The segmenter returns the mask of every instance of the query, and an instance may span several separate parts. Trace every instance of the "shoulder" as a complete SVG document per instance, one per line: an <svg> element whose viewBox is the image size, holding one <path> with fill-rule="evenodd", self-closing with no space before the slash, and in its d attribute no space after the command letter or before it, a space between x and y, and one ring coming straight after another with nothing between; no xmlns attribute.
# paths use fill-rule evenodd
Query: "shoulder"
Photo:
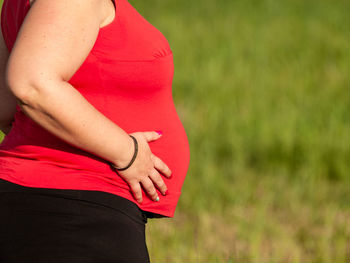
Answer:
<svg viewBox="0 0 350 263"><path fill-rule="evenodd" d="M34 0L18 33L9 61L7 69L7 76L8 82L13 84L12 87L18 86L23 87L17 83L36 83L35 85L40 86L49 81L57 79L69 80L72 76L79 68L89 54L94 45L102 23L106 20L105 11L105 5L111 4L113 13L114 7L110 0ZM18 76L22 76L20 80Z"/></svg>
<svg viewBox="0 0 350 263"><path fill-rule="evenodd" d="M86 15L92 15L100 21L101 26L109 22L107 20L113 20L115 4L115 0L58 0L54 1L50 0L28 0L30 6L38 5L42 6L44 5L49 8L51 7L57 9L63 6L68 10L68 4L72 9L75 8L77 12L80 12Z"/></svg>

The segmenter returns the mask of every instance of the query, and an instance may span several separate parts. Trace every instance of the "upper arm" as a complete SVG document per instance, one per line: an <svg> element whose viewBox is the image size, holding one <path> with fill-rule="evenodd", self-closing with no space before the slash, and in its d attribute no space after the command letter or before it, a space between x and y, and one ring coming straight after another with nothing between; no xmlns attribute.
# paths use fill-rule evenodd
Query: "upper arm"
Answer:
<svg viewBox="0 0 350 263"><path fill-rule="evenodd" d="M24 20L9 58L7 70L7 80L9 86L14 93L26 93L28 85L21 85L21 83L46 86L47 82L51 80L61 80L68 81L81 65L86 58L94 44L98 34L103 15L100 0L36 0L28 12Z"/></svg>

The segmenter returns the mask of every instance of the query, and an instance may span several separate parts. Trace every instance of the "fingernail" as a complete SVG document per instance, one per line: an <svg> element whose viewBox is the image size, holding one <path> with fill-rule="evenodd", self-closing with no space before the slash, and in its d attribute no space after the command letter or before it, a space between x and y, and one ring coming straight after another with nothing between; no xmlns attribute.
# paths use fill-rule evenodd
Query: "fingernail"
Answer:
<svg viewBox="0 0 350 263"><path fill-rule="evenodd" d="M142 203L142 199L138 200L139 203L141 204Z"/></svg>
<svg viewBox="0 0 350 263"><path fill-rule="evenodd" d="M167 189L165 192L165 195L168 195L169 193L169 191Z"/></svg>
<svg viewBox="0 0 350 263"><path fill-rule="evenodd" d="M159 135L162 135L164 133L160 130L156 131Z"/></svg>
<svg viewBox="0 0 350 263"><path fill-rule="evenodd" d="M171 173L170 176L167 178L171 179L173 175Z"/></svg>
<svg viewBox="0 0 350 263"><path fill-rule="evenodd" d="M157 197L155 201L158 202L160 200L158 196Z"/></svg>

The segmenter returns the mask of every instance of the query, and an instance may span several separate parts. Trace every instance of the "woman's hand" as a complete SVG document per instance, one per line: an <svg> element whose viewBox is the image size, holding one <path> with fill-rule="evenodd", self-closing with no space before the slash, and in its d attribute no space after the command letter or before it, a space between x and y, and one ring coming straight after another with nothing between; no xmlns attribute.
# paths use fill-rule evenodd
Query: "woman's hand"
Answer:
<svg viewBox="0 0 350 263"><path fill-rule="evenodd" d="M171 171L167 165L158 157L151 152L148 142L159 139L162 136L153 130L148 132L141 132L129 133L134 136L138 143L138 152L136 158L130 167L123 171L116 171L130 186L136 200L140 203L142 202L142 193L141 186L145 189L146 193L155 201L160 201L156 191L155 186L159 189L162 194L166 196L167 187L158 171L162 172L166 177L171 178ZM130 139L130 148L126 152L129 157L127 162L122 164L121 163L115 164L118 167L125 167L130 161L134 152L134 143L131 137Z"/></svg>

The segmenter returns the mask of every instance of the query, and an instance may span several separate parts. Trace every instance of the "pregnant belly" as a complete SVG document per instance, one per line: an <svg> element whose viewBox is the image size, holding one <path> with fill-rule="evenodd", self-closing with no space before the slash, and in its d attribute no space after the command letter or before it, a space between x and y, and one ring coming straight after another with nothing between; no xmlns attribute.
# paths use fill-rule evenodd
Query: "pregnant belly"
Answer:
<svg viewBox="0 0 350 263"><path fill-rule="evenodd" d="M6 157L13 158L21 158L22 161L33 162L33 165L28 166L38 169L43 166L51 166L51 169L66 175L82 174L86 174L87 180L99 178L105 182L109 182L126 190L130 188L116 173L109 165L108 161L85 151L69 145L45 130L22 113L18 111L13 129L0 146L0 156L4 162ZM165 162L172 171L173 176L170 180L163 177L169 191L179 194L188 169L190 157L190 152L188 140L185 130L180 120L173 103L168 101L168 103L164 103L155 102L153 107L142 107L142 105L124 103L118 103L118 108L112 111L106 111L100 110L104 115L114 122L128 133L143 131L148 131L163 130L163 136L158 139L149 143L150 148L153 153Z"/></svg>
<svg viewBox="0 0 350 263"><path fill-rule="evenodd" d="M164 133L159 139L149 142L149 146L153 154L160 158L171 170L173 175L172 179L169 180L163 177L170 191L172 190L179 192L185 178L188 169L190 158L190 151L188 138L183 125L177 113L173 102L169 100L167 103L154 102L151 107L130 107L130 105L124 105L126 110L121 114L112 119L123 129L128 133L143 131L153 131L160 130Z"/></svg>

